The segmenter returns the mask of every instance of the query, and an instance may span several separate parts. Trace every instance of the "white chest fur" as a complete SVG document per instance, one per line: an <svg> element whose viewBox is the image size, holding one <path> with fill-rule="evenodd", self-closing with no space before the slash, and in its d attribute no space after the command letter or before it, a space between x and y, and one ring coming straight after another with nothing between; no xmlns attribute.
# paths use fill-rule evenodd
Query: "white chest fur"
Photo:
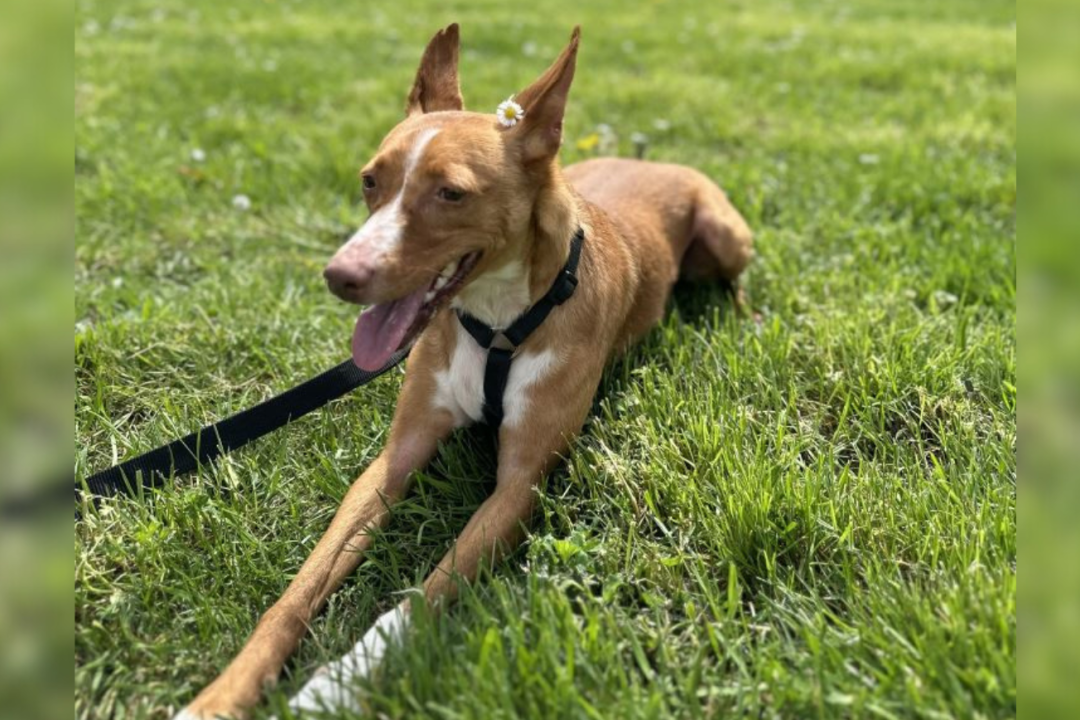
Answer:
<svg viewBox="0 0 1080 720"><path fill-rule="evenodd" d="M456 341L449 367L436 374L435 407L450 410L459 428L481 420L484 397L483 387L487 353L455 319ZM529 305L528 272L525 264L519 260L513 260L476 278L454 300L451 306L462 309L491 327L501 329L508 327ZM515 427L525 419L534 393L533 386L553 369L557 359L555 351L549 349L536 352L519 352L513 359L503 399L503 426Z"/></svg>
<svg viewBox="0 0 1080 720"><path fill-rule="evenodd" d="M455 319L457 334L455 348L448 368L436 373L436 392L433 400L436 408L450 410L458 427L482 420L483 383L487 354ZM504 426L515 427L523 422L533 401L534 384L553 370L557 357L553 350L547 349L537 352L521 352L513 359L503 399Z"/></svg>
<svg viewBox="0 0 1080 720"><path fill-rule="evenodd" d="M463 309L473 316L494 328L501 329L508 327L513 320L529 307L528 273L524 264L519 260L513 260L497 268L486 272L466 286L452 302L453 307Z"/></svg>

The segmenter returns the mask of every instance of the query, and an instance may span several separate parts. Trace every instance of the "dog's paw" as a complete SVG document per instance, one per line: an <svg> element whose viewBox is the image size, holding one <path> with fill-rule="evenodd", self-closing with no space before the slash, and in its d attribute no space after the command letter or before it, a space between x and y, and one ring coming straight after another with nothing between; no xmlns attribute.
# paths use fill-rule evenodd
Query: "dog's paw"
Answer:
<svg viewBox="0 0 1080 720"><path fill-rule="evenodd" d="M172 720L217 720L218 717L223 717L225 716L210 715L194 710L189 706L183 708L173 716Z"/></svg>
<svg viewBox="0 0 1080 720"><path fill-rule="evenodd" d="M332 672L325 672L316 675L309 680L298 693L289 700L288 706L296 714L323 712L358 711L360 707L355 686L349 681L350 676Z"/></svg>
<svg viewBox="0 0 1080 720"><path fill-rule="evenodd" d="M211 686L173 716L172 720L242 720L247 717L247 707L254 703L244 704L231 697L224 696L220 693L214 691L214 686Z"/></svg>
<svg viewBox="0 0 1080 720"><path fill-rule="evenodd" d="M308 712L339 712L343 710L359 711L360 707L356 680L370 675L380 664L389 644L399 641L408 623L408 616L404 603L380 617L351 651L337 661L321 668L288 703L291 710L298 714Z"/></svg>

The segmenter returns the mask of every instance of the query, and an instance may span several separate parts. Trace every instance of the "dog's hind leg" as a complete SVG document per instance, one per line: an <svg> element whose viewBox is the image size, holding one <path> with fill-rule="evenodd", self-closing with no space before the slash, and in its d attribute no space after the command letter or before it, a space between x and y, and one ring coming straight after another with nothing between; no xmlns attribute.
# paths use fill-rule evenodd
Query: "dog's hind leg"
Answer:
<svg viewBox="0 0 1080 720"><path fill-rule="evenodd" d="M448 412L432 409L428 400L430 390L423 377L408 376L402 391L386 448L348 490L329 528L279 600L265 613L241 651L217 679L205 688L176 718L207 720L220 716L241 718L258 702L264 687L275 683L285 660L297 647L310 622L329 596L359 564L363 553L371 544L370 531L386 523L390 506L407 494L411 472L427 464L436 451L438 443L448 435L455 423Z"/></svg>
<svg viewBox="0 0 1080 720"><path fill-rule="evenodd" d="M731 293L737 308L740 312L744 311L744 298L738 279L753 257L753 236L749 226L720 189L710 182L704 182L699 187L695 203L690 242L680 264L680 277L693 281L717 280L725 284Z"/></svg>

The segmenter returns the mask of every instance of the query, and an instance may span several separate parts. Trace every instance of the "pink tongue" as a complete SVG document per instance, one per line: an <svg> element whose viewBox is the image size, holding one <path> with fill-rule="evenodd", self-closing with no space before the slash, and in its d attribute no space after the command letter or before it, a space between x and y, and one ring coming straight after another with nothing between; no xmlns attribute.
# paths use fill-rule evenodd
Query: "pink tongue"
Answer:
<svg viewBox="0 0 1080 720"><path fill-rule="evenodd" d="M351 346L354 363L363 370L372 371L382 367L387 361L401 346L409 330L416 319L423 304L427 288L422 288L409 295L394 301L376 305L365 310L359 317L355 328Z"/></svg>

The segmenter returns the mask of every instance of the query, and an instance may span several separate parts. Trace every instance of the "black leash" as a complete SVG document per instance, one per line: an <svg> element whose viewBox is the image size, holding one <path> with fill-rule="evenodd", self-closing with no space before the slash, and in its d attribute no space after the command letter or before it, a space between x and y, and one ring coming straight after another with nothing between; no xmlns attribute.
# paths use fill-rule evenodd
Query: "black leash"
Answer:
<svg viewBox="0 0 1080 720"><path fill-rule="evenodd" d="M169 476L186 473L279 428L375 379L400 363L408 355L408 348L395 353L382 367L372 371L360 370L351 359L277 396L177 440L94 474L74 486L76 503L82 499L83 486L92 498L106 497L122 493L133 494L140 488L159 487Z"/></svg>
<svg viewBox="0 0 1080 720"><path fill-rule="evenodd" d="M118 494L130 494L160 486L171 476L187 473L253 441L319 408L382 375L405 359L408 348L395 354L381 367L373 371L363 371L349 360L275 397L165 445L93 474L74 486L77 513L85 491L93 501ZM546 294L504 330L496 330L464 312L457 311L459 321L481 347L489 351L485 367L483 412L486 423L497 429L503 418L503 396L513 358L518 347L541 325L551 312L574 294L579 281L576 275L584 239L584 230L579 228L573 237L567 262ZM0 515L9 516L28 513L62 498L67 492L62 485L54 485L32 496L5 498Z"/></svg>
<svg viewBox="0 0 1080 720"><path fill-rule="evenodd" d="M567 261L546 294L504 330L496 330L474 317L460 310L456 310L459 321L480 346L488 351L485 369L483 415L486 423L496 429L500 426L503 416L503 398L513 358L517 349L543 322L554 308L566 302L574 293L578 284L576 273L584 241L584 230L580 227L573 237ZM500 346L494 344L501 339Z"/></svg>

